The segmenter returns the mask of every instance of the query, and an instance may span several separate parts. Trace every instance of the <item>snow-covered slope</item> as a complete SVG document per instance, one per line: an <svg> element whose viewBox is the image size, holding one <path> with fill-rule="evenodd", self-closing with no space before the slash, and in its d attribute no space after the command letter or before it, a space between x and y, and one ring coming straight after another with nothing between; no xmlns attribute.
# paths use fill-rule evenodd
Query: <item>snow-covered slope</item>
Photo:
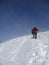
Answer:
<svg viewBox="0 0 49 65"><path fill-rule="evenodd" d="M29 35L17 38L7 41L1 44L0 45L0 65L49 65L49 32L40 32L42 33L38 33L38 37L35 41L35 39L32 39L32 35Z"/></svg>

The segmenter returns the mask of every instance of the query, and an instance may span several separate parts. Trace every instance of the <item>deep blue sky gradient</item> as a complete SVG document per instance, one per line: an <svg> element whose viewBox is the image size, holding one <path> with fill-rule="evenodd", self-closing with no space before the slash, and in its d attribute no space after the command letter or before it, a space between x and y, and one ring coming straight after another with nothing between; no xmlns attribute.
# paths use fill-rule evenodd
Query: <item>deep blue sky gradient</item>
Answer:
<svg viewBox="0 0 49 65"><path fill-rule="evenodd" d="M28 34L31 34L31 28L35 26L37 26L40 30L41 31L48 31L49 29L49 0L0 0L0 40L4 40L2 41L6 40L16 37Z"/></svg>

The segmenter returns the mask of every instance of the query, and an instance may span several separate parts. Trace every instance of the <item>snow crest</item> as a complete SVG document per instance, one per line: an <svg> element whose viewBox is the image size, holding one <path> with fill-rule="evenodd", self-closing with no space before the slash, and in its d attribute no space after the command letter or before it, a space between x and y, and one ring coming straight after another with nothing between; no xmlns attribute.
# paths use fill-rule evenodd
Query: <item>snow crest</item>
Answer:
<svg viewBox="0 0 49 65"><path fill-rule="evenodd" d="M32 36L33 35L29 35L18 38L13 39L5 42L0 45L0 65L49 65L49 32L40 32L42 33L38 33L38 38L37 39L33 39Z"/></svg>

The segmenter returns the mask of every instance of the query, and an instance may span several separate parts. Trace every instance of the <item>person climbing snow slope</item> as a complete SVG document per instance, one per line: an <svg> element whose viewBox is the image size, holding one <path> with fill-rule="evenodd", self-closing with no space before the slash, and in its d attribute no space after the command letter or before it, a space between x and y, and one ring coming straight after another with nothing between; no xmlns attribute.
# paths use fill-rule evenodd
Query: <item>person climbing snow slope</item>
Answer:
<svg viewBox="0 0 49 65"><path fill-rule="evenodd" d="M37 39L37 32L40 30L36 27L33 27L31 31L33 36L33 38Z"/></svg>

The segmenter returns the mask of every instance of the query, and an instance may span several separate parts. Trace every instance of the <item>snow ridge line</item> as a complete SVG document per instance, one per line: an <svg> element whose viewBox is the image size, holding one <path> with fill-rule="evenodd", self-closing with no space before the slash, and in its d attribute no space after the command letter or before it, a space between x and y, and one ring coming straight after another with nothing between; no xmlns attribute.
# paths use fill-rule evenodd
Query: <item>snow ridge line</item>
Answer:
<svg viewBox="0 0 49 65"><path fill-rule="evenodd" d="M19 50L20 49L23 44L24 44L27 39L24 39L20 44L18 48L16 49Z"/></svg>
<svg viewBox="0 0 49 65"><path fill-rule="evenodd" d="M23 40L15 51L15 53L18 53L20 48L21 48L21 47L25 42L27 39L28 38L24 38L24 40ZM11 61L13 61L15 57L17 54L14 56L14 54L10 60Z"/></svg>

